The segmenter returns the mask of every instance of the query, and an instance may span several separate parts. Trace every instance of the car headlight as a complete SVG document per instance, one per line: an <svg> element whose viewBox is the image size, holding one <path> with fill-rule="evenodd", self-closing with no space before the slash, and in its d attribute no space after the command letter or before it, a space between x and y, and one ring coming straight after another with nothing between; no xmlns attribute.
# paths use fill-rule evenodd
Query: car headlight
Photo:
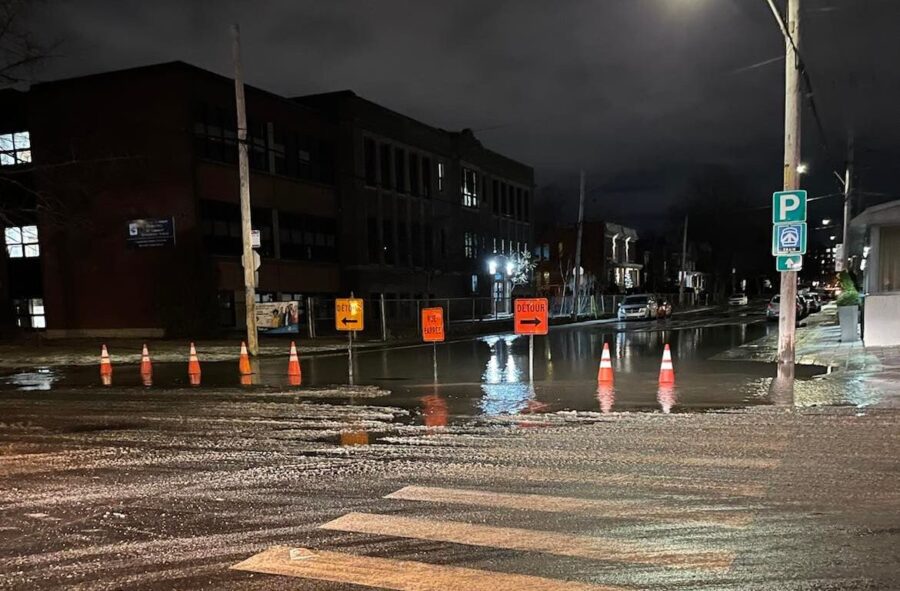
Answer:
<svg viewBox="0 0 900 591"><path fill-rule="evenodd" d="M647 312L647 308L643 307L639 309L639 313L645 313Z"/></svg>

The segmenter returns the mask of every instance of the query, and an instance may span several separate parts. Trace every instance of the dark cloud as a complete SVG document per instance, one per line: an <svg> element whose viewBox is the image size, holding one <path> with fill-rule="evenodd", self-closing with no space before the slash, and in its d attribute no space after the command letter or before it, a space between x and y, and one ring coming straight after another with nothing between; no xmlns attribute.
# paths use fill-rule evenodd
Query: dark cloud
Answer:
<svg viewBox="0 0 900 591"><path fill-rule="evenodd" d="M759 191L761 201L780 183L783 111L783 43L765 0L569 0L565 2L452 0L442 2L334 0L244 2L139 0L85 1L46 0L33 23L45 35L63 40L61 55L39 73L43 80L178 58L226 75L230 72L229 24L241 23L248 82L287 95L346 88L429 123L450 129L472 127L487 145L535 166L540 183L557 183L565 196L574 192L578 167L589 169L596 196L595 210L643 220L667 207L678 196L691 172L708 163L731 166ZM804 121L804 155L814 172L808 181L813 192L834 192L832 168L843 165L844 146L851 130L861 148L863 185L876 192L895 192L900 119L895 112L900 90L894 62L900 53L900 2L893 0L804 0L802 45L828 141L830 159L808 113Z"/></svg>

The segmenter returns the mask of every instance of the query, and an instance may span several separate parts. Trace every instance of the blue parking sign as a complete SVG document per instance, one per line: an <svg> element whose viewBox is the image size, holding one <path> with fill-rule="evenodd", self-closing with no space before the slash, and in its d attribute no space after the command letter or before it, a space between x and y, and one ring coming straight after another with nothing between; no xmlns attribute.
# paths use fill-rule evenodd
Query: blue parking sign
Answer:
<svg viewBox="0 0 900 591"><path fill-rule="evenodd" d="M775 255L805 254L807 246L807 230L806 223L782 223L773 225L773 237L772 254Z"/></svg>

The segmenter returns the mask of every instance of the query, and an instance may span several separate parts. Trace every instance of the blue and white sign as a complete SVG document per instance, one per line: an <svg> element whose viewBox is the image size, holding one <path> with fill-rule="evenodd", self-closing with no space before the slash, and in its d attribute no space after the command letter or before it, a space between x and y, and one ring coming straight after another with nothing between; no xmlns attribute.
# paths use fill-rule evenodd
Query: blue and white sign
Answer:
<svg viewBox="0 0 900 591"><path fill-rule="evenodd" d="M801 222L805 222L807 218L807 192L804 190L794 190L792 191L782 191L773 193L773 223Z"/></svg>
<svg viewBox="0 0 900 591"><path fill-rule="evenodd" d="M807 228L806 223L780 223L773 226L773 237L772 254L776 256L780 255L805 254L807 246Z"/></svg>

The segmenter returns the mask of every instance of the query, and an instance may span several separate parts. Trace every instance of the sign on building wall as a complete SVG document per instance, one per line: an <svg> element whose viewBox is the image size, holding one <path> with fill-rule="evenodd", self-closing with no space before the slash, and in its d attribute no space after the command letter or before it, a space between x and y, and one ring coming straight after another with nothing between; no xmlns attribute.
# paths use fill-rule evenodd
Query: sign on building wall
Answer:
<svg viewBox="0 0 900 591"><path fill-rule="evenodd" d="M256 303L256 317L258 330L261 332L266 332L270 334L299 333L300 311L300 302L296 301L291 301L287 302Z"/></svg>
<svg viewBox="0 0 900 591"><path fill-rule="evenodd" d="M130 220L128 223L127 242L128 247L133 248L159 247L164 246L175 245L175 231L174 218L168 218L144 219Z"/></svg>

